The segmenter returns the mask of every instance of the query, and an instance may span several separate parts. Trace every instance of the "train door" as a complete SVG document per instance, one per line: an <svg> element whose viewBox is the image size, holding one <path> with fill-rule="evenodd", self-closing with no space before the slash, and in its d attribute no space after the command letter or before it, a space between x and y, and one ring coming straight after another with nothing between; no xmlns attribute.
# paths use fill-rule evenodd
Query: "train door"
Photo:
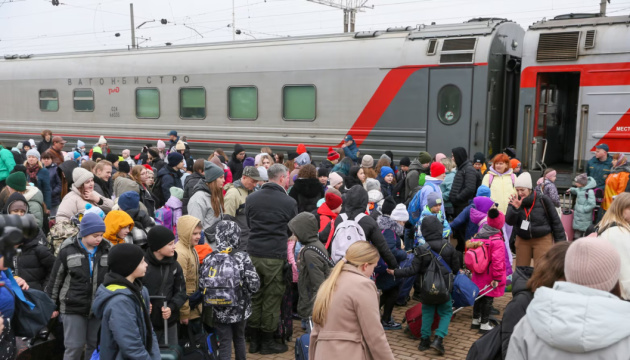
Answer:
<svg viewBox="0 0 630 360"><path fill-rule="evenodd" d="M578 114L580 72L564 72L562 73L538 73L537 83L536 104L534 128L534 142L532 152L533 158L532 167L540 171L552 166L559 174L563 173L569 177L573 170L576 146L576 130Z"/></svg>
<svg viewBox="0 0 630 360"><path fill-rule="evenodd" d="M444 69L431 69L429 81L429 96L427 136L427 150L430 154L443 153L450 155L452 148L461 146L468 150L470 142L471 125L471 109L473 68L446 68Z"/></svg>

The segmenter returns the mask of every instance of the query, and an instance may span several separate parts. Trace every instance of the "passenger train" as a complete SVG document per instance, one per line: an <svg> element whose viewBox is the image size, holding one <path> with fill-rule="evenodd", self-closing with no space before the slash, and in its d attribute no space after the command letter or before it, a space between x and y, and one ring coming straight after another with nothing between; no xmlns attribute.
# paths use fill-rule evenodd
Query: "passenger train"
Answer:
<svg viewBox="0 0 630 360"><path fill-rule="evenodd" d="M606 142L613 152L630 150L629 96L630 92L630 33L628 16L611 17L577 14L539 21L524 31L518 24L501 18L477 18L461 24L431 25L344 34L107 51L35 55L6 55L0 61L0 140L10 145L28 138L40 139L39 132L46 128L74 143L78 138L88 143L104 134L118 151L129 146L135 153L143 143L155 143L173 129L186 136L194 152L202 155L220 146L229 152L237 142L255 154L264 144L276 151L293 151L300 142L320 159L330 146L339 146L344 135L352 134L363 153L376 155L391 149L398 160L403 156L415 157L422 150L449 154L453 146L464 146L470 154L483 151L489 158L508 146L515 146L525 168L539 171L551 165L568 178L583 169L596 143Z"/></svg>

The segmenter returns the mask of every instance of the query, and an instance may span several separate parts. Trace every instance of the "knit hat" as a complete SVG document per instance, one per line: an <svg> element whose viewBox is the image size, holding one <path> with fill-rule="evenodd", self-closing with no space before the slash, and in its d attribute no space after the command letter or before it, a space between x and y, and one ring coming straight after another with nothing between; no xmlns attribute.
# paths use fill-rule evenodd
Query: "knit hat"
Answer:
<svg viewBox="0 0 630 360"><path fill-rule="evenodd" d="M165 149L166 145L164 141L160 140L158 140L157 143L157 148L160 149Z"/></svg>
<svg viewBox="0 0 630 360"><path fill-rule="evenodd" d="M539 185L543 183L545 179L551 180L552 177L557 176L557 172L554 170L552 170L543 177L539 178L537 181L537 185Z"/></svg>
<svg viewBox="0 0 630 360"><path fill-rule="evenodd" d="M152 172L153 172L153 168L150 166L152 165L146 164L141 165L143 166L148 170Z"/></svg>
<svg viewBox="0 0 630 360"><path fill-rule="evenodd" d="M150 156L151 154L151 157L155 159L159 159L159 154L156 150L152 149L148 149L148 151L147 151Z"/></svg>
<svg viewBox="0 0 630 360"><path fill-rule="evenodd" d="M368 202L374 203L378 203L379 201L383 200L383 195L381 191L379 190L369 190L368 193Z"/></svg>
<svg viewBox="0 0 630 360"><path fill-rule="evenodd" d="M107 262L109 271L120 275L124 277L131 275L144 259L144 253L140 247L136 245L127 243L122 243L112 247L109 251Z"/></svg>
<svg viewBox="0 0 630 360"><path fill-rule="evenodd" d="M171 195L172 196L180 200L182 200L184 195L184 190L181 188L174 186L172 187L170 187L169 191Z"/></svg>
<svg viewBox="0 0 630 360"><path fill-rule="evenodd" d="M332 162L333 161L337 160L340 158L340 154L338 152L334 151L332 147L329 147L327 157L328 160Z"/></svg>
<svg viewBox="0 0 630 360"><path fill-rule="evenodd" d="M521 164L520 160L514 158L510 160L510 168L513 169L517 168L517 167L521 166Z"/></svg>
<svg viewBox="0 0 630 360"><path fill-rule="evenodd" d="M343 179L339 174L335 172L331 172L329 175L329 182L330 186L334 188L337 185L341 183L343 183Z"/></svg>
<svg viewBox="0 0 630 360"><path fill-rule="evenodd" d="M325 196L325 202L329 209L332 210L339 208L342 204L342 198L339 196L335 194L331 193L327 193Z"/></svg>
<svg viewBox="0 0 630 360"><path fill-rule="evenodd" d="M173 231L163 226L157 225L150 229L147 235L147 240L149 247L153 252L157 251L165 246L175 239Z"/></svg>
<svg viewBox="0 0 630 360"><path fill-rule="evenodd" d="M119 161L119 159L118 155L112 154L114 153L110 153L106 155L105 159L113 164Z"/></svg>
<svg viewBox="0 0 630 360"><path fill-rule="evenodd" d="M167 159L168 166L172 167L174 168L184 160L183 155L179 154L181 153L174 152L172 152L168 154Z"/></svg>
<svg viewBox="0 0 630 360"><path fill-rule="evenodd" d="M418 160L421 164L426 164L431 162L432 158L430 154L431 153L425 152L427 151L423 151L419 153Z"/></svg>
<svg viewBox="0 0 630 360"><path fill-rule="evenodd" d="M84 147L85 145L85 143L83 141L79 140L77 140L77 148L79 148L79 149Z"/></svg>
<svg viewBox="0 0 630 360"><path fill-rule="evenodd" d="M516 157L516 152L514 148L506 147L503 152L511 159Z"/></svg>
<svg viewBox="0 0 630 360"><path fill-rule="evenodd" d="M492 208L488 211L487 216L487 224L492 227L496 229L502 229L505 223L505 217L503 213L496 208Z"/></svg>
<svg viewBox="0 0 630 360"><path fill-rule="evenodd" d="M298 144L296 152L300 155L307 152L306 148L304 144Z"/></svg>
<svg viewBox="0 0 630 360"><path fill-rule="evenodd" d="M402 157L399 163L400 166L410 166L411 162L409 158L407 157Z"/></svg>
<svg viewBox="0 0 630 360"><path fill-rule="evenodd" d="M268 181L268 175L266 179L262 178L260 169L265 169L265 174L267 174L266 169L262 167L257 168L253 166L248 166L243 169L243 171L242 175L253 179L257 181Z"/></svg>
<svg viewBox="0 0 630 360"><path fill-rule="evenodd" d="M26 155L28 159L28 156L32 156L36 157L39 162L41 159L40 153L34 148L27 151Z"/></svg>
<svg viewBox="0 0 630 360"><path fill-rule="evenodd" d="M391 164L392 160L387 154L382 154L380 158L379 157L379 161L385 159L386 159L387 163L390 164Z"/></svg>
<svg viewBox="0 0 630 360"><path fill-rule="evenodd" d="M81 187L84 183L88 181L94 177L93 173L81 167L77 167L72 171L73 185L77 188Z"/></svg>
<svg viewBox="0 0 630 360"><path fill-rule="evenodd" d="M491 195L491 191L489 187L485 185L481 185L477 190L476 195L476 197L490 197Z"/></svg>
<svg viewBox="0 0 630 360"><path fill-rule="evenodd" d="M405 221L405 222L409 220L409 215L406 208L404 204L400 204L396 205L395 209L392 212L390 216L391 219L397 221Z"/></svg>
<svg viewBox="0 0 630 360"><path fill-rule="evenodd" d="M394 174L394 172L392 168L387 166L383 166L381 169L380 173L380 177L384 179L388 174Z"/></svg>
<svg viewBox="0 0 630 360"><path fill-rule="evenodd" d="M259 166L256 170L258 171L259 177L260 178L257 178L251 177L255 180L264 181L268 181L268 173L266 168L262 166ZM245 175L245 171L244 170L243 175Z"/></svg>
<svg viewBox="0 0 630 360"><path fill-rule="evenodd" d="M369 178L367 178L365 183L365 187L366 191L376 190L380 191L381 190L381 186L379 181L375 179Z"/></svg>
<svg viewBox="0 0 630 360"><path fill-rule="evenodd" d="M89 203L88 202L85 206L85 212L84 210L83 216L84 216L90 213L95 214L101 218L102 219L106 218L105 217L105 215L104 211L97 206L95 206Z"/></svg>
<svg viewBox="0 0 630 360"><path fill-rule="evenodd" d="M330 170L322 167L317 170L317 177L328 177Z"/></svg>
<svg viewBox="0 0 630 360"><path fill-rule="evenodd" d="M367 154L363 156L361 163L361 167L370 168L372 168L374 165L374 160L372 156Z"/></svg>
<svg viewBox="0 0 630 360"><path fill-rule="evenodd" d="M100 136L98 140L97 145L103 144L107 144L107 140L103 137L105 136Z"/></svg>
<svg viewBox="0 0 630 360"><path fill-rule="evenodd" d="M98 215L94 213L88 213L84 214L80 224L80 236L84 237L88 235L101 232L103 233L107 230L104 222L102 218Z"/></svg>
<svg viewBox="0 0 630 360"><path fill-rule="evenodd" d="M311 163L310 156L309 157L308 153L305 152L301 154L295 159L295 162L300 166L304 166Z"/></svg>
<svg viewBox="0 0 630 360"><path fill-rule="evenodd" d="M204 170L205 182L208 183L212 182L221 177L225 175L225 173L223 169L208 161L204 161Z"/></svg>
<svg viewBox="0 0 630 360"><path fill-rule="evenodd" d="M296 152L288 152L287 155L287 159L289 160L293 160L297 158L300 154L299 154Z"/></svg>
<svg viewBox="0 0 630 360"><path fill-rule="evenodd" d="M435 161L437 162L441 162L441 160L446 158L446 155L442 153L437 153L435 156Z"/></svg>
<svg viewBox="0 0 630 360"><path fill-rule="evenodd" d="M486 161L485 155L483 153L479 152L476 152L473 158L473 164L478 163L484 164Z"/></svg>
<svg viewBox="0 0 630 360"><path fill-rule="evenodd" d="M118 171L124 173L128 174L130 171L131 170L130 167L129 163L125 161L120 161L118 167Z"/></svg>
<svg viewBox="0 0 630 360"><path fill-rule="evenodd" d="M427 199L427 204L428 208L432 208L439 205L441 206L442 204L442 199L440 195L436 192L432 192L428 194Z"/></svg>
<svg viewBox="0 0 630 360"><path fill-rule="evenodd" d="M255 159L252 157L248 157L244 159L243 163L243 167L251 166L255 166Z"/></svg>
<svg viewBox="0 0 630 360"><path fill-rule="evenodd" d="M121 210L125 211L133 209L138 209L139 207L140 198L139 194L135 191L127 191L120 195L118 199L118 205Z"/></svg>
<svg viewBox="0 0 630 360"><path fill-rule="evenodd" d="M391 215L394 210L396 207L396 203L393 197L391 196L387 196L384 200L384 201L381 207L381 211L383 215Z"/></svg>
<svg viewBox="0 0 630 360"><path fill-rule="evenodd" d="M573 242L566 252L564 272L567 281L579 285L608 292L614 288L619 279L621 264L620 256L617 250L610 242L598 237L586 237Z"/></svg>
<svg viewBox="0 0 630 360"><path fill-rule="evenodd" d="M588 182L588 177L586 173L582 173L582 174L577 175L574 180L575 183L580 184L584 186L586 186Z"/></svg>
<svg viewBox="0 0 630 360"><path fill-rule="evenodd" d="M527 172L525 172L520 175L517 178L514 185L516 187L520 187L530 189L532 189L532 180L531 175Z"/></svg>
<svg viewBox="0 0 630 360"><path fill-rule="evenodd" d="M440 176L445 173L445 166L440 162L436 161L431 164L430 169L430 176L436 178Z"/></svg>
<svg viewBox="0 0 630 360"><path fill-rule="evenodd" d="M181 140L177 142L175 146L175 149L179 151L180 150L185 150L186 148L184 143Z"/></svg>

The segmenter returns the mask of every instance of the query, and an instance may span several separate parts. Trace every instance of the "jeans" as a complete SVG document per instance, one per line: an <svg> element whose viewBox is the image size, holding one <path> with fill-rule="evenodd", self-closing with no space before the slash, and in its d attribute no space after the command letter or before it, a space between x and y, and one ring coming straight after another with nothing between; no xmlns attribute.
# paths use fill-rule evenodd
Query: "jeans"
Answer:
<svg viewBox="0 0 630 360"><path fill-rule="evenodd" d="M64 327L64 343L65 349L64 356L64 360L80 360L85 349L84 360L90 360L96 346L98 333L100 326L100 320L94 317L90 318L82 315L68 314L63 314L62 319Z"/></svg>
<svg viewBox="0 0 630 360"><path fill-rule="evenodd" d="M231 359L232 351L232 343L234 344L235 354L235 360L246 360L246 352L245 331L246 319L239 322L231 324L223 324L215 322L215 329L219 342L219 348L220 360L227 360Z"/></svg>
<svg viewBox="0 0 630 360"><path fill-rule="evenodd" d="M252 262L260 278L261 286L260 290L252 296L252 316L247 320L250 327L269 333L275 332L278 327L282 299L284 295L286 285L283 276L283 267L286 260L280 259L263 258L251 256Z"/></svg>
<svg viewBox="0 0 630 360"><path fill-rule="evenodd" d="M435 335L440 337L445 338L448 333L448 329L451 321L453 311L452 308L452 301L450 300L440 305L430 305L422 304L422 319L421 338L429 338L432 332L431 329L434 320L434 316L436 312L440 319L438 327L435 332Z"/></svg>
<svg viewBox="0 0 630 360"><path fill-rule="evenodd" d="M491 310L494 299L493 297L485 296L475 302L473 308L473 318L476 319L480 318L482 323L488 323Z"/></svg>

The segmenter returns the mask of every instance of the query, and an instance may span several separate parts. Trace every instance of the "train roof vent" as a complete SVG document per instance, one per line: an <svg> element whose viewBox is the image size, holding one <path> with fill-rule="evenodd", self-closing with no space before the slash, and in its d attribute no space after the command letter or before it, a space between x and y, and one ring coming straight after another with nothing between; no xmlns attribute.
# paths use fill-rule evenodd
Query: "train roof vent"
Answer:
<svg viewBox="0 0 630 360"><path fill-rule="evenodd" d="M473 63L474 57L474 53L442 53L440 57L440 63Z"/></svg>
<svg viewBox="0 0 630 360"><path fill-rule="evenodd" d="M595 38L596 30L588 30L586 33L584 49L591 49L595 47Z"/></svg>
<svg viewBox="0 0 630 360"><path fill-rule="evenodd" d="M442 52L449 51L453 51L474 50L475 48L477 38L454 38L452 39L444 39L442 47Z"/></svg>
<svg viewBox="0 0 630 360"><path fill-rule="evenodd" d="M546 61L560 61L577 60L578 54L579 41L580 31L572 31L570 32L564 32L544 33L540 34L537 51L537 61L545 62Z"/></svg>
<svg viewBox="0 0 630 360"><path fill-rule="evenodd" d="M430 39L429 42L427 49L427 55L436 55L437 45L438 40L436 39Z"/></svg>

